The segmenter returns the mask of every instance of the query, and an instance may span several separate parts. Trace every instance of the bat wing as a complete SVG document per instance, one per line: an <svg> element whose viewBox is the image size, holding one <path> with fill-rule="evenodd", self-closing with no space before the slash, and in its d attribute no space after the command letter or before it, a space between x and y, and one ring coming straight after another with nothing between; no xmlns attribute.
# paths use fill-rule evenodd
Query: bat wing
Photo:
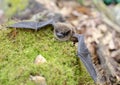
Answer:
<svg viewBox="0 0 120 85"><path fill-rule="evenodd" d="M53 25L54 21L53 19L48 19L50 20L38 22L37 24L37 28L40 29L42 27L49 25Z"/></svg>
<svg viewBox="0 0 120 85"><path fill-rule="evenodd" d="M97 75L92 63L90 54L85 44L83 35L79 35L77 36L78 40L78 56L81 60L85 66L87 70L95 82L96 82Z"/></svg>
<svg viewBox="0 0 120 85"><path fill-rule="evenodd" d="M32 21L24 21L16 23L10 26L7 27L9 28L22 28L29 29L33 29L37 30L45 26L49 25L53 23L53 19L50 19L50 20L38 22Z"/></svg>

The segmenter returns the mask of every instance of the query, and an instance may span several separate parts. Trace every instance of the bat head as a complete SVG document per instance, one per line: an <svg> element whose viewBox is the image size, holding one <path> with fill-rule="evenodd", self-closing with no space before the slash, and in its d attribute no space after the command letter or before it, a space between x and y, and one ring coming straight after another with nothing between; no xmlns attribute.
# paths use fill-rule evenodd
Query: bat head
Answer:
<svg viewBox="0 0 120 85"><path fill-rule="evenodd" d="M70 24L62 23L58 23L60 22L56 23L55 22L54 29L54 34L56 38L57 39L61 41L65 41L70 40L73 34L74 34L73 28Z"/></svg>

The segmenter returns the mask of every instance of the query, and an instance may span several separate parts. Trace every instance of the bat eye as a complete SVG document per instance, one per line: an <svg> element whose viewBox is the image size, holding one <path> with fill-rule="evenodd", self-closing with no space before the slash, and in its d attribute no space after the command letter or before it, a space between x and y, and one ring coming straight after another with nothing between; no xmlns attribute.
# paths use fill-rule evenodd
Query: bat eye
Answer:
<svg viewBox="0 0 120 85"><path fill-rule="evenodd" d="M70 30L66 32L65 35L68 35L71 31Z"/></svg>

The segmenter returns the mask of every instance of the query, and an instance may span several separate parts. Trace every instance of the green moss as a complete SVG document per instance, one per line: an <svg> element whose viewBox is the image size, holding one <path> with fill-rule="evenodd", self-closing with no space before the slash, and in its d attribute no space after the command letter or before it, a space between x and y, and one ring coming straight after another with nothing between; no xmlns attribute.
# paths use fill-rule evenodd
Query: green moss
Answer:
<svg viewBox="0 0 120 85"><path fill-rule="evenodd" d="M29 78L31 74L34 75L38 74L43 76L46 78L47 84L48 85L94 85L93 82L83 66L84 65L79 64L79 59L76 58L76 48L72 46L72 43L70 42L60 42L54 39L53 32L52 32L50 27L46 27L48 28L44 28L36 32L37 31L22 29L17 29L17 34L14 38L12 35L14 34L10 31L15 31L12 29L6 29L0 30L0 85L34 85L34 83L33 82L29 80ZM48 63L43 64L38 66L33 63L37 55L38 55L40 54L46 58L47 62Z"/></svg>
<svg viewBox="0 0 120 85"><path fill-rule="evenodd" d="M25 8L28 4L28 0L4 0L2 1L1 1L0 5L2 6L0 6L5 12L6 16L10 17L17 12L21 12L20 11L25 9Z"/></svg>

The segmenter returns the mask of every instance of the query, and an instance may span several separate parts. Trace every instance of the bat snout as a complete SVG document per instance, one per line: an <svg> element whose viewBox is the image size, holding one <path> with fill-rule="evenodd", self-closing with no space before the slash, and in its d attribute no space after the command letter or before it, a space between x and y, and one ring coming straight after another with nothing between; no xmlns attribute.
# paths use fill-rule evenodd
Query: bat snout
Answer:
<svg viewBox="0 0 120 85"><path fill-rule="evenodd" d="M65 37L64 34L60 33L56 33L56 36L60 38L64 38Z"/></svg>

